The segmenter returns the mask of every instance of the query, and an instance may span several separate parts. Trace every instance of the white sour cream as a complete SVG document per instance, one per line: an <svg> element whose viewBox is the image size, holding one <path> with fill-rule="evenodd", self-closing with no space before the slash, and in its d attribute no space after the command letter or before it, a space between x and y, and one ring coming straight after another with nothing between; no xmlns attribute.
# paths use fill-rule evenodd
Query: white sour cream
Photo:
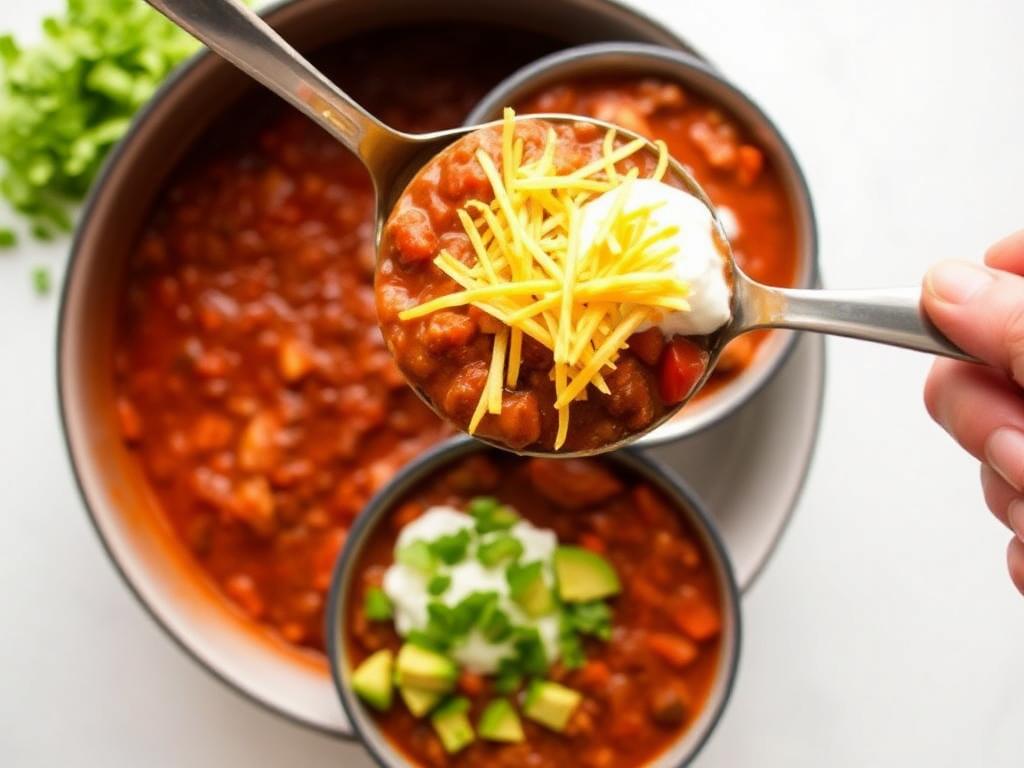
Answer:
<svg viewBox="0 0 1024 768"><path fill-rule="evenodd" d="M486 568L475 558L475 551L471 546L466 558L453 566L440 565L436 573L449 575L452 583L440 597L433 597L426 591L429 577L396 561L386 570L382 588L392 602L396 631L403 637L413 630L426 628L428 620L427 604L435 598L452 608L472 592L493 591L499 595L499 607L507 614L514 625L536 628L543 644L549 664L558 658L559 619L557 613L538 618L529 617L511 600L505 574L508 563L503 563L494 568ZM464 529L473 530L474 518L449 506L435 506L403 528L396 541L395 552L418 539L428 542ZM451 656L461 666L476 673L487 674L496 672L502 659L514 655L511 643L492 644L474 629L462 643L452 649ZM555 586L552 562L558 539L553 531L536 527L521 519L508 532L523 544L524 550L520 563L528 563L540 560L545 563L544 578L551 587ZM487 542L494 534L481 536L481 541Z"/></svg>
<svg viewBox="0 0 1024 768"><path fill-rule="evenodd" d="M730 289L725 277L723 259L713 235L714 222L711 213L703 202L682 190L652 179L637 179L632 185L622 211L628 213L642 207L661 203L650 215L651 226L660 228L670 226L678 226L678 233L663 243L679 248L673 262L677 276L691 287L686 299L690 305L690 311L666 311L658 322L640 326L639 331L656 325L666 337L674 335L692 336L712 333L730 320ZM602 222L607 218L620 192L614 188L583 206L581 225L581 248L584 252L591 248Z"/></svg>

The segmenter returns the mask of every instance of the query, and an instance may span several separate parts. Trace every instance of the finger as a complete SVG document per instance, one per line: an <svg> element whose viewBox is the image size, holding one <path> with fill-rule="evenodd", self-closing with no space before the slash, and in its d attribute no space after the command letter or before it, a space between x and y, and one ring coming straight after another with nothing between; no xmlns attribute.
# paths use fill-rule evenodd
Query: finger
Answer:
<svg viewBox="0 0 1024 768"><path fill-rule="evenodd" d="M925 276L922 307L937 327L962 349L988 363L1009 372L1018 384L1024 384L1024 277L966 262L947 261L934 266Z"/></svg>
<svg viewBox="0 0 1024 768"><path fill-rule="evenodd" d="M1011 579L1020 592L1024 595L1024 541L1015 537L1010 542L1007 552L1007 561Z"/></svg>
<svg viewBox="0 0 1024 768"><path fill-rule="evenodd" d="M934 364L925 386L925 404L933 419L956 439L958 443L979 460L992 464L986 444L992 434L1001 428L1010 427L1024 435L1024 404L1019 390L1001 373L993 369L946 359L939 359ZM1024 473L1024 454L1021 455L1021 469ZM1005 453L1000 452L1000 462L1004 461ZM993 467L999 471L1005 467ZM1000 445L1001 450L1008 446Z"/></svg>
<svg viewBox="0 0 1024 768"><path fill-rule="evenodd" d="M1000 240L989 248L985 256L985 262L988 266L1017 274L1024 274L1024 230L1020 230Z"/></svg>
<svg viewBox="0 0 1024 768"><path fill-rule="evenodd" d="M981 463L981 483L986 504L996 518L1006 526L1011 529L1008 514L1010 506L1015 502L1023 503L1020 494L994 470L986 464Z"/></svg>

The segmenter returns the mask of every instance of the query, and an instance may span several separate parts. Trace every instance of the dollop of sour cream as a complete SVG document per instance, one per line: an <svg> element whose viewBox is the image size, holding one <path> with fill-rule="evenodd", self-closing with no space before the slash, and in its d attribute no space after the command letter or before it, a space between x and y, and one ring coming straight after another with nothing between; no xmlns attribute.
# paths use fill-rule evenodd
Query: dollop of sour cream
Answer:
<svg viewBox="0 0 1024 768"><path fill-rule="evenodd" d="M437 599L452 608L471 593L492 591L498 594L498 607L508 615L513 625L537 628L549 664L558 658L559 617L557 613L535 618L528 616L511 600L506 576L507 562L492 568L485 567L475 558L475 550L471 549L462 561L451 566L440 565L436 573L450 576L450 584L442 595L433 598L427 591L429 576L396 561L384 572L383 589L393 604L396 631L403 637L412 631L425 629L428 622L428 603ZM396 541L395 552L417 540L429 542L474 526L474 518L449 506L434 506L403 528ZM451 656L459 665L473 672L488 674L496 672L502 659L515 654L511 642L491 643L474 629L461 643L452 649ZM536 527L523 519L505 532L516 538L524 545L520 563L544 562L543 575L549 586L554 586L553 557L557 544L557 536L552 530ZM479 540L486 542L496 534L484 534Z"/></svg>
<svg viewBox="0 0 1024 768"><path fill-rule="evenodd" d="M660 205L650 215L650 226L660 228L676 225L678 232L661 244L676 246L678 250L674 258L676 275L690 286L690 293L685 297L690 306L690 311L665 311L658 322L641 326L638 331L653 326L659 327L666 337L674 335L692 336L713 333L730 319L730 288L725 276L723 256L715 239L713 215L702 201L682 190L652 179L638 179L633 182L623 205L623 212L628 213L645 206ZM613 188L582 207L580 246L584 252L592 246L603 221L607 219L621 191Z"/></svg>

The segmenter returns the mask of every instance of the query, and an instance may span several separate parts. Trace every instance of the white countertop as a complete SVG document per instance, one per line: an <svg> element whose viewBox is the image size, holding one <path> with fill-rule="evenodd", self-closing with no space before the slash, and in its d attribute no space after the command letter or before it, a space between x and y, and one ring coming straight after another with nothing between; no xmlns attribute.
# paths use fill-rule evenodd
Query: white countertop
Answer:
<svg viewBox="0 0 1024 768"><path fill-rule="evenodd" d="M921 404L921 385L928 362L923 356L842 340L830 340L826 408L819 448L802 501L775 558L745 601L745 645L734 700L698 764L701 768L832 766L1020 766L1024 761L1024 603L1005 575L1004 552L1008 535L986 512L977 484L977 466L930 423ZM803 162L818 207L824 277L832 288L915 284L929 262L944 257L979 257L988 241L1024 225L1024 58L1021 53L1024 5L1017 0L936 1L860 2L648 2L635 3L691 39L776 119ZM360 750L281 720L226 689L183 654L139 607L116 575L85 518L62 445L56 407L54 344L57 299L34 296L28 272L36 263L62 269L67 243L0 253L0 509L0 577L3 621L0 633L0 762L7 766L369 766ZM0 29L32 30L47 0L5 0Z"/></svg>

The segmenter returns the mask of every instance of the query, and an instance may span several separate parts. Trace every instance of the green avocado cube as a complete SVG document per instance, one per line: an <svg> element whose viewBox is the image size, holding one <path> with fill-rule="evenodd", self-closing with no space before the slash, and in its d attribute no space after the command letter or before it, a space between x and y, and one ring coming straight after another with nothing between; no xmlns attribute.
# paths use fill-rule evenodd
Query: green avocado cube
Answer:
<svg viewBox="0 0 1024 768"><path fill-rule="evenodd" d="M604 557L584 548L573 546L561 546L556 549L554 556L554 565L559 595L565 603L588 602L616 595L621 591L621 584L613 567Z"/></svg>
<svg viewBox="0 0 1024 768"><path fill-rule="evenodd" d="M392 673L394 662L394 657L392 651L384 649L375 653L363 661L354 671L352 677L352 687L354 692L369 705L381 711L387 710L391 706L393 692L392 685Z"/></svg>
<svg viewBox="0 0 1024 768"><path fill-rule="evenodd" d="M454 687L458 673L455 663L444 655L412 643L407 642L400 648L396 662L396 678L399 685L403 687L415 688L424 691L444 694Z"/></svg>
<svg viewBox="0 0 1024 768"><path fill-rule="evenodd" d="M512 704L506 699L495 699L485 708L480 717L478 724L479 737L492 741L512 743L523 742L524 736L521 721Z"/></svg>
<svg viewBox="0 0 1024 768"><path fill-rule="evenodd" d="M436 709L431 716L431 724L441 741L445 751L451 754L458 752L474 741L475 737L471 724L468 717L469 701L463 697L458 697L449 700Z"/></svg>
<svg viewBox="0 0 1024 768"><path fill-rule="evenodd" d="M406 706L415 717L422 717L432 710L443 697L442 693L427 691L403 685L400 685L398 690L401 697Z"/></svg>
<svg viewBox="0 0 1024 768"><path fill-rule="evenodd" d="M523 712L526 717L557 732L563 731L572 715L582 700L581 693L551 681L534 681L527 689L523 708Z"/></svg>

